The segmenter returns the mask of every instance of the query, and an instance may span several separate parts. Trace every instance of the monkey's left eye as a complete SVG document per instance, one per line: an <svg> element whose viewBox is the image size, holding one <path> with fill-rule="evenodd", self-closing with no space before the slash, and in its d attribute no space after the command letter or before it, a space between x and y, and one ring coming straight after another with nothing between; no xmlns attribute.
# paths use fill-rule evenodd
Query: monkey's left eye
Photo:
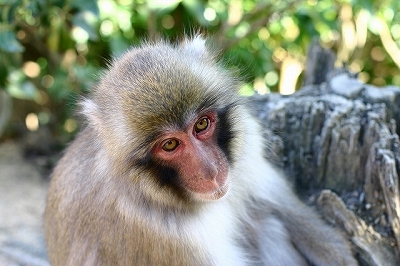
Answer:
<svg viewBox="0 0 400 266"><path fill-rule="evenodd" d="M210 122L209 118L205 117L201 118L195 125L195 128L194 129L196 133L199 133L204 130L207 129L210 123Z"/></svg>

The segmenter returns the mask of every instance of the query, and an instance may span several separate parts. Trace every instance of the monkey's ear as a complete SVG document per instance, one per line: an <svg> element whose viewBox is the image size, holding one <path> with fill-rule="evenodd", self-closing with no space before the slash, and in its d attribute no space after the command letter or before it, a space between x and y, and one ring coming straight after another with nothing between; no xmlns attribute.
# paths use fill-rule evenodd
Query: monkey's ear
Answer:
<svg viewBox="0 0 400 266"><path fill-rule="evenodd" d="M85 99L80 102L80 113L84 115L88 123L96 128L101 127L102 123L101 120L101 113L97 104L92 101L93 100L87 99Z"/></svg>
<svg viewBox="0 0 400 266"><path fill-rule="evenodd" d="M201 35L196 35L192 38L188 38L184 40L183 47L184 51L193 56L203 60L205 59L208 60L214 60L214 54L208 49L206 41Z"/></svg>

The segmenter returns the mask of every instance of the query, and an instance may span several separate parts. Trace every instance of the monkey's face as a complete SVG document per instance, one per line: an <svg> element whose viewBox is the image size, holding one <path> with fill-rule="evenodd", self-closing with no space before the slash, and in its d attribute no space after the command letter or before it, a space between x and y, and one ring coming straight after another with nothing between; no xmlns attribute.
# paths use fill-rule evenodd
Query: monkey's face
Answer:
<svg viewBox="0 0 400 266"><path fill-rule="evenodd" d="M240 100L236 92L237 81L219 67L209 53L201 40L196 39L181 46L172 46L164 43L131 50L118 60L103 79L95 93L95 104L87 102L87 109L93 109L98 115L90 116L104 142L110 156L115 161L116 171L123 172L134 182L139 182L138 186L145 195L164 203L172 202L190 203L194 201L215 200L225 196L229 187L229 170L233 168L234 159L240 152L240 144L242 138Z"/></svg>
<svg viewBox="0 0 400 266"><path fill-rule="evenodd" d="M176 131L171 131L161 135L157 141L153 153L156 160L162 164L174 168L178 176L180 185L188 191L194 197L201 200L213 200L218 199L225 195L229 187L228 172L228 159L218 145L218 135L217 125L219 121L218 116L216 112L211 111L199 115L187 126L186 130Z"/></svg>

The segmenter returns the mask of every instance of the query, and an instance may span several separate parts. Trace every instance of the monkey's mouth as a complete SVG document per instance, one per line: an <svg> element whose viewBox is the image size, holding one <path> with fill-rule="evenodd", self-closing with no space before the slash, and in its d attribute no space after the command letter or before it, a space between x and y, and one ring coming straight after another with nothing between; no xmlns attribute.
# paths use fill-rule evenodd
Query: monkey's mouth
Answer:
<svg viewBox="0 0 400 266"><path fill-rule="evenodd" d="M225 182L225 184L219 187L216 191L209 193L194 193L194 196L198 199L202 201L214 201L220 199L226 195L229 189L229 182Z"/></svg>

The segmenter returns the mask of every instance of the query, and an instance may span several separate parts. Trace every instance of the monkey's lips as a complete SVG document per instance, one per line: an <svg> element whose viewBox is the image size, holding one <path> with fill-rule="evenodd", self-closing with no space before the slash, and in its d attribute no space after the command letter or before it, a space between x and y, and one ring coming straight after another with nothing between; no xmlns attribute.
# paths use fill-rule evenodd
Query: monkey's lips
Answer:
<svg viewBox="0 0 400 266"><path fill-rule="evenodd" d="M198 199L201 200L210 201L217 200L221 198L226 195L229 189L229 183L227 179L226 179L222 185L218 185L217 182L214 181L215 190L211 190L210 192L201 191L203 192L193 192L194 196Z"/></svg>

